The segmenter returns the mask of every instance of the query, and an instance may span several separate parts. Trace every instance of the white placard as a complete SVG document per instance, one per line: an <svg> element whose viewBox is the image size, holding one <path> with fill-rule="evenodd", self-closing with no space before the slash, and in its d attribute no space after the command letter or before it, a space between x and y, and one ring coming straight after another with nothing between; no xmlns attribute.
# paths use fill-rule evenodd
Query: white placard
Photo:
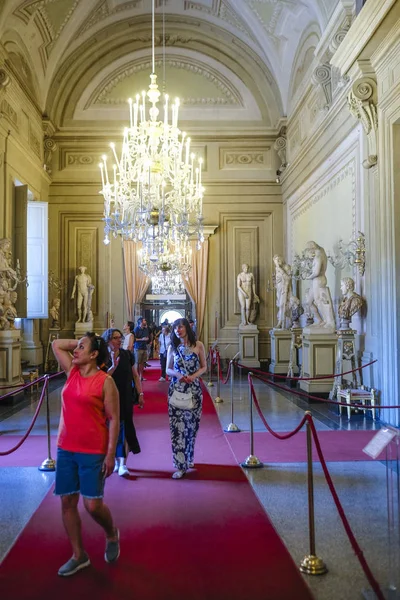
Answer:
<svg viewBox="0 0 400 600"><path fill-rule="evenodd" d="M363 449L363 451L374 459L376 459L387 446L399 432L397 430L390 428L381 428L372 439Z"/></svg>

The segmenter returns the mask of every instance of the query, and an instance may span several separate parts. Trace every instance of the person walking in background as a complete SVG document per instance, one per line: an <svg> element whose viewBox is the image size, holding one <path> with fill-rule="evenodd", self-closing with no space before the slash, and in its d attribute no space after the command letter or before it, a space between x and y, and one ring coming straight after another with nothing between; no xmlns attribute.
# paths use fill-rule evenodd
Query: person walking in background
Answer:
<svg viewBox="0 0 400 600"><path fill-rule="evenodd" d="M170 331L169 327L164 325L162 328L158 338L159 344L159 354L161 369L161 376L159 381L166 381L166 369L168 348L169 348L171 341Z"/></svg>
<svg viewBox="0 0 400 600"><path fill-rule="evenodd" d="M200 384L200 377L207 370L204 346L201 341L197 341L187 319L182 318L174 321L171 337L171 343L168 351L166 372L171 378L168 394L169 404L168 408L174 467L178 470L171 475L175 480L183 477L189 468L194 468L194 446L199 427L202 410L202 392ZM189 409L178 408L171 403L172 396L175 389L179 392L187 393L191 392L193 403L193 408Z"/></svg>
<svg viewBox="0 0 400 600"><path fill-rule="evenodd" d="M119 531L115 526L109 509L103 501L105 479L113 472L115 461L115 452L119 428L119 410L118 391L112 378L98 368L107 359L107 347L103 339L88 331L80 340L57 339L53 341L52 346L56 359L68 377L62 392L61 414L57 445L57 463L55 482L55 495L61 496L62 520L73 550L73 556L57 571L60 576L69 576L90 565L90 560L83 546L80 515L78 509L79 496L82 495L85 508L91 516L103 529L106 535L105 560L110 563L116 561L120 555L119 540Z"/></svg>
<svg viewBox="0 0 400 600"><path fill-rule="evenodd" d="M133 348L135 339L133 331L134 331L134 324L132 321L128 321L124 324L123 329L124 339L122 348L129 351L129 352L133 353ZM114 324L112 324L111 327L114 327Z"/></svg>
<svg viewBox="0 0 400 600"><path fill-rule="evenodd" d="M114 472L118 472L119 476L129 476L129 471L126 465L127 456L130 450L134 455L140 453L140 446L137 437L135 427L133 422L134 392L136 390L138 397L139 406L143 409L144 399L141 383L134 361L134 355L127 350L121 349L122 339L122 334L120 330L114 328L110 328L105 331L102 336L108 346L109 357L105 364L108 374L112 376L118 390L119 395L120 417L120 426L118 439L116 449L116 454Z"/></svg>
<svg viewBox="0 0 400 600"><path fill-rule="evenodd" d="M134 345L135 357L135 362L141 381L145 381L143 374L144 370L147 360L147 345L150 339L149 331L147 327L147 322L143 317L140 322L134 331L135 339Z"/></svg>

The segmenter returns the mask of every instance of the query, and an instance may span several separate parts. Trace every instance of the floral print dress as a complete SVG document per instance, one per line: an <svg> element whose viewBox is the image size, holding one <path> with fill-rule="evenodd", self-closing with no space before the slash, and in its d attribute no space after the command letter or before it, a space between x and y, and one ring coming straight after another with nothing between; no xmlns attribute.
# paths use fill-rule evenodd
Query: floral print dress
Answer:
<svg viewBox="0 0 400 600"><path fill-rule="evenodd" d="M196 379L192 384L184 383L179 383L177 378L173 377L171 381L168 394L169 399L175 389L186 393L191 391L195 406L192 410L183 410L169 404L168 408L173 457L173 462L176 469L185 471L189 468L189 464L194 462L194 452L195 440L198 432L202 410L202 393L199 379ZM190 375L196 372L200 367L200 360L198 355L189 347L180 344L179 353L174 351L174 370L180 373Z"/></svg>

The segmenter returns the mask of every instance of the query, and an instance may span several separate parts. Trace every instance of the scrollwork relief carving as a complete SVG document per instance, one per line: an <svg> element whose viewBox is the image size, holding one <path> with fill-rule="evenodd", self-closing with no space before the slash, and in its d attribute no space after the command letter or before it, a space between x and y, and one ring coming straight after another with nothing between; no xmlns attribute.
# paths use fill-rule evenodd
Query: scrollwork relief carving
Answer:
<svg viewBox="0 0 400 600"><path fill-rule="evenodd" d="M364 168L370 168L376 164L378 159L377 152L377 137L378 121L376 104L377 102L377 88L376 83L372 78L366 77L362 77L354 82L348 96L348 107L353 116L360 121L367 136L368 142L368 157L363 162Z"/></svg>
<svg viewBox="0 0 400 600"><path fill-rule="evenodd" d="M332 80L331 82L332 70L330 63L325 63L318 66L314 71L312 75L312 82L315 86L319 86L324 94L325 104L322 108L326 111L331 106L332 100Z"/></svg>

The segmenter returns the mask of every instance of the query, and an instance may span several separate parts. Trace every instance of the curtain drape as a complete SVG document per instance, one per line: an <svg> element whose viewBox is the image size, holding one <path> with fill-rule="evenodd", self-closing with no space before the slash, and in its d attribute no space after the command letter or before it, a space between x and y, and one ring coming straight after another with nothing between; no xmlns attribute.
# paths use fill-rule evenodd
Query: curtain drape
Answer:
<svg viewBox="0 0 400 600"><path fill-rule="evenodd" d="M191 262L192 266L188 280L183 277L183 282L186 290L196 306L197 336L201 340L203 332L206 298L206 292L208 268L208 239L205 239L199 251L196 247L197 241L191 241L192 251L192 257Z"/></svg>
<svg viewBox="0 0 400 600"><path fill-rule="evenodd" d="M128 316L128 320L133 321L135 317L134 313L135 309L135 305L141 302L145 294L151 279L145 275L139 268L137 256L137 250L139 249L139 245L132 241L123 241L124 273L125 271L125 297Z"/></svg>

